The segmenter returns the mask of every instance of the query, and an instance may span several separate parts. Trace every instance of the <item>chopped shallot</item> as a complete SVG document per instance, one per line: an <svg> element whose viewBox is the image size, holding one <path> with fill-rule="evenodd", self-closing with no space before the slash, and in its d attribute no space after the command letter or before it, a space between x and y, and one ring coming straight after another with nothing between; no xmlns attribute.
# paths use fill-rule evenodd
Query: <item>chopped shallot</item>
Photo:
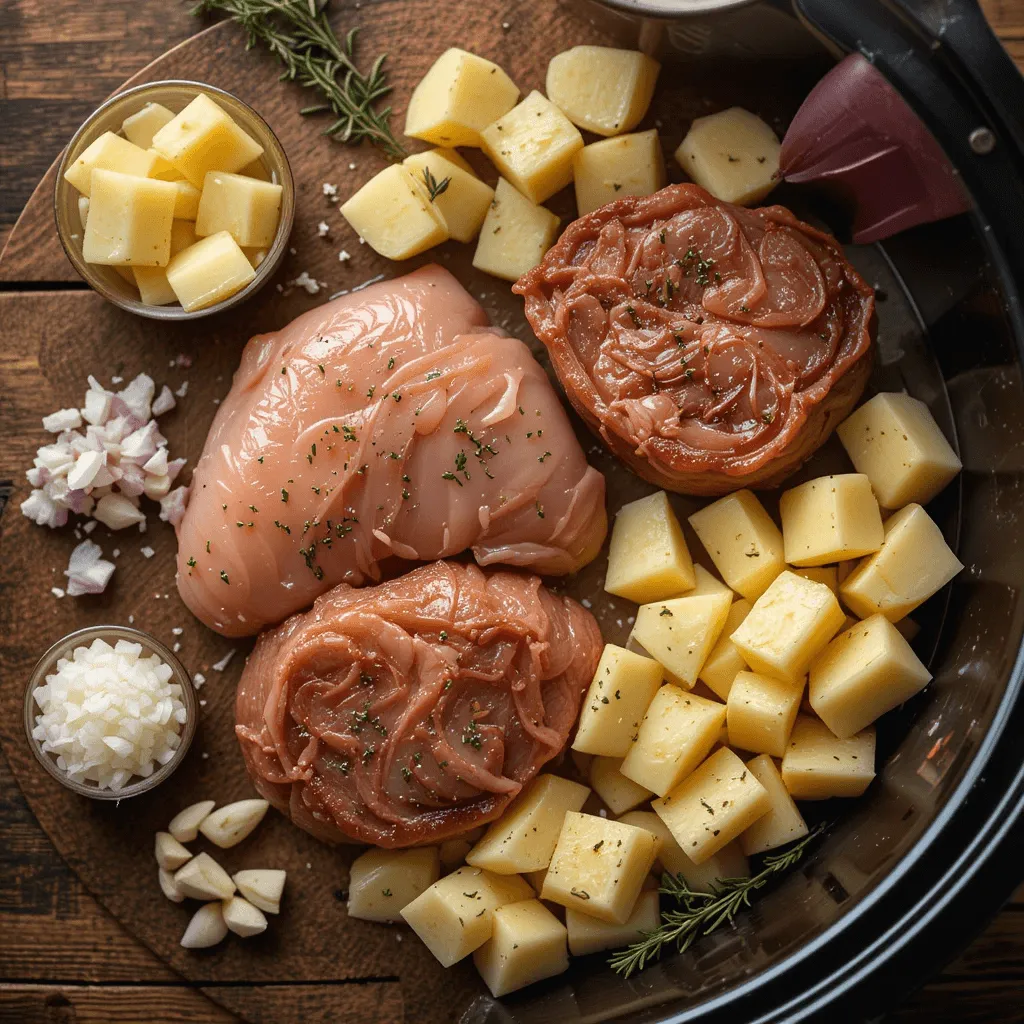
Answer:
<svg viewBox="0 0 1024 1024"><path fill-rule="evenodd" d="M70 596L79 596L85 594L98 594L104 591L115 569L115 564L102 559L102 550L99 545L87 538L74 548L71 554L68 567L64 572L69 581L65 592Z"/></svg>

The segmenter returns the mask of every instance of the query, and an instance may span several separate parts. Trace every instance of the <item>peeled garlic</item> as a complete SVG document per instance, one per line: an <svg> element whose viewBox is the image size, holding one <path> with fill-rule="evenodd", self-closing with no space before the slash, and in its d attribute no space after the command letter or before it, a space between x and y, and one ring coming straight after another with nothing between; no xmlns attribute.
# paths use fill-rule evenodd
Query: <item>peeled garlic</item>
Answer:
<svg viewBox="0 0 1024 1024"><path fill-rule="evenodd" d="M232 877L239 891L248 901L264 912L278 914L280 910L280 903L286 878L286 871L278 869L249 869L238 872Z"/></svg>
<svg viewBox="0 0 1024 1024"><path fill-rule="evenodd" d="M155 855L160 868L172 872L178 869L191 859L192 855L174 836L166 832L157 832L155 839Z"/></svg>
<svg viewBox="0 0 1024 1024"><path fill-rule="evenodd" d="M214 808L216 802L212 800L204 800L191 805L180 812L171 820L168 829L169 833L177 840L182 843L194 841L197 836L199 826Z"/></svg>
<svg viewBox="0 0 1024 1024"><path fill-rule="evenodd" d="M161 867L158 871L158 875L160 887L165 896L173 902L178 903L183 902L185 898L185 894L180 891L175 883L173 873Z"/></svg>
<svg viewBox="0 0 1024 1024"><path fill-rule="evenodd" d="M195 949L214 946L226 937L228 930L223 914L221 902L212 902L203 905L192 917L180 942L182 947Z"/></svg>
<svg viewBox="0 0 1024 1024"><path fill-rule="evenodd" d="M197 855L174 874L174 885L186 896L198 899L228 899L235 893L235 885L231 878L217 862L204 852Z"/></svg>
<svg viewBox="0 0 1024 1024"><path fill-rule="evenodd" d="M266 930L268 922L261 910L242 897L235 896L223 903L222 911L223 919L228 929L242 937L248 937L262 932Z"/></svg>
<svg viewBox="0 0 1024 1024"><path fill-rule="evenodd" d="M253 831L263 818L269 806L267 800L257 799L248 799L226 805L209 814L199 825L199 831L216 845L224 849L230 848L242 841Z"/></svg>

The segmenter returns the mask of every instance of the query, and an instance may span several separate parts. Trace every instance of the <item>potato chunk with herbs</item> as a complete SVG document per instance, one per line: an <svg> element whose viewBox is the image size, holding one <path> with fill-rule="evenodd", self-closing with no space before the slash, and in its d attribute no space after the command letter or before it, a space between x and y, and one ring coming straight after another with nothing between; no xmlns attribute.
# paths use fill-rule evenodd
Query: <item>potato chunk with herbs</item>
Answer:
<svg viewBox="0 0 1024 1024"><path fill-rule="evenodd" d="M474 964L493 996L499 997L541 980L561 973L568 969L567 928L538 900L528 900L497 907L494 912L492 937L473 953Z"/></svg>
<svg viewBox="0 0 1024 1024"><path fill-rule="evenodd" d="M88 263L123 266L165 267L170 259L171 232L177 193L174 184L98 168L92 172L90 204L83 242L82 256Z"/></svg>
<svg viewBox="0 0 1024 1024"><path fill-rule="evenodd" d="M582 216L616 199L628 196L649 196L664 187L666 177L663 157L657 130L652 129L646 132L623 135L586 145L576 153L573 166L573 176L578 214Z"/></svg>
<svg viewBox="0 0 1024 1024"><path fill-rule="evenodd" d="M370 849L355 859L350 868L347 910L350 917L381 922L402 921L401 911L438 879L440 869L438 849L434 846L402 850Z"/></svg>
<svg viewBox="0 0 1024 1024"><path fill-rule="evenodd" d="M92 197L92 173L97 169L112 171L128 176L144 178L149 177L159 157L110 132L105 132L86 148L65 172L64 178L84 196Z"/></svg>
<svg viewBox="0 0 1024 1024"><path fill-rule="evenodd" d="M514 281L538 264L556 239L561 222L558 216L545 208L534 203L521 194L505 178L500 178L480 232L473 260L474 267L501 279Z"/></svg>
<svg viewBox="0 0 1024 1024"><path fill-rule="evenodd" d="M162 104L147 101L140 110L126 118L122 123L122 131L129 142L144 150L148 150L152 145L153 137L157 131L174 118L174 113Z"/></svg>
<svg viewBox="0 0 1024 1024"><path fill-rule="evenodd" d="M763 753L782 758L803 697L803 680L796 684L742 670L736 676L731 687L727 704L728 737L730 746L755 753Z"/></svg>
<svg viewBox="0 0 1024 1024"><path fill-rule="evenodd" d="M730 690L737 673L747 670L747 665L739 651L732 642L731 637L745 619L752 606L747 600L741 598L731 605L726 622L719 639L702 666L698 678L724 701L728 700Z"/></svg>
<svg viewBox="0 0 1024 1024"><path fill-rule="evenodd" d="M594 791L613 814L617 817L640 805L651 797L652 791L636 783L621 773L622 758L594 757L589 767L589 779Z"/></svg>
<svg viewBox="0 0 1024 1024"><path fill-rule="evenodd" d="M796 800L816 800L837 797L856 797L862 795L874 777L875 731L873 726L849 738L841 739L835 736L824 723L808 715L799 715L795 724L782 762L781 773L788 791Z"/></svg>
<svg viewBox="0 0 1024 1024"><path fill-rule="evenodd" d="M576 957L612 949L618 949L640 940L644 934L656 930L660 922L659 892L651 890L640 893L630 917L622 924L609 923L574 909L567 909L565 918L570 952Z"/></svg>
<svg viewBox="0 0 1024 1024"><path fill-rule="evenodd" d="M172 257L166 268L167 280L184 309L190 311L206 308L227 299L250 283L255 276L255 271L246 255L227 231L223 231L200 240Z"/></svg>
<svg viewBox="0 0 1024 1024"><path fill-rule="evenodd" d="M196 232L201 238L226 229L241 247L269 247L274 241L279 223L283 189L281 185L220 171L210 171L205 177L196 217Z"/></svg>
<svg viewBox="0 0 1024 1024"><path fill-rule="evenodd" d="M477 237L494 197L494 190L476 176L469 164L455 150L438 148L424 153L412 154L403 163L434 195L433 204L444 220L450 237L460 242L470 242Z"/></svg>
<svg viewBox="0 0 1024 1024"><path fill-rule="evenodd" d="M808 828L790 793L786 788L776 764L768 754L762 754L747 762L747 767L767 791L771 802L771 809L748 827L740 837L739 841L743 851L748 857L771 850L805 836L808 832Z"/></svg>
<svg viewBox="0 0 1024 1024"><path fill-rule="evenodd" d="M134 267L132 271L142 302L151 305L166 305L179 301L167 279L165 267ZM170 252L171 258L195 243L197 239L192 221L176 219L172 222Z"/></svg>

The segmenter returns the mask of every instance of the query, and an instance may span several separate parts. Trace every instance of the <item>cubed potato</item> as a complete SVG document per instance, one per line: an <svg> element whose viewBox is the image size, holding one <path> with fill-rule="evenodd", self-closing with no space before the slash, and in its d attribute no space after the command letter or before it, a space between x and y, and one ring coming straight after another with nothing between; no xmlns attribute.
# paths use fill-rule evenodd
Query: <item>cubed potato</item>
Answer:
<svg viewBox="0 0 1024 1024"><path fill-rule="evenodd" d="M756 601L785 567L783 535L751 490L740 490L717 500L689 517L689 521L726 583L747 600Z"/></svg>
<svg viewBox="0 0 1024 1024"><path fill-rule="evenodd" d="M920 624L909 618L904 618L894 624L900 635L911 644L920 632L921 628Z"/></svg>
<svg viewBox="0 0 1024 1024"><path fill-rule="evenodd" d="M492 934L494 910L502 905L533 899L535 894L526 881L516 875L497 875L481 869L467 866L459 869L435 882L401 911L401 915L442 965L448 967L462 959L489 940Z"/></svg>
<svg viewBox="0 0 1024 1024"><path fill-rule="evenodd" d="M381 922L394 922L402 920L401 911L439 879L440 869L438 848L430 846L403 850L369 849L355 859L350 868L347 910L350 917Z"/></svg>
<svg viewBox="0 0 1024 1024"><path fill-rule="evenodd" d="M749 666L756 672L796 684L805 676L812 660L834 636L844 621L845 616L835 596L826 585L802 578L786 570L781 574L755 603L750 612L732 636L732 640Z"/></svg>
<svg viewBox="0 0 1024 1024"><path fill-rule="evenodd" d="M405 134L444 147L469 146L479 147L481 143L480 131L515 107L520 90L497 64L459 48L450 48L441 55L413 91L406 117Z"/></svg>
<svg viewBox="0 0 1024 1024"><path fill-rule="evenodd" d="M84 236L82 254L87 263L128 266L166 266L170 257L171 229L177 192L173 184L134 176L97 167L92 173L90 205Z"/></svg>
<svg viewBox="0 0 1024 1024"><path fill-rule="evenodd" d="M79 217L82 229L84 230L87 223L90 201L87 196L79 196L77 203Z"/></svg>
<svg viewBox="0 0 1024 1024"><path fill-rule="evenodd" d="M177 191L177 195L174 212L174 219L194 222L198 214L200 200L202 193L186 180L182 179L173 183Z"/></svg>
<svg viewBox="0 0 1024 1024"><path fill-rule="evenodd" d="M838 595L838 571L835 565L822 566L791 569L795 575L816 582L825 584L834 593Z"/></svg>
<svg viewBox="0 0 1024 1024"><path fill-rule="evenodd" d="M375 251L391 260L405 260L447 239L448 231L443 218L414 174L405 165L393 164L379 172L340 207L341 213L353 228Z"/></svg>
<svg viewBox="0 0 1024 1024"><path fill-rule="evenodd" d="M205 177L196 218L196 234L202 237L226 230L242 247L269 247L274 240L278 228L283 190L283 186L220 171L210 171Z"/></svg>
<svg viewBox="0 0 1024 1024"><path fill-rule="evenodd" d="M750 205L758 202L768 194L778 181L780 142L770 126L754 114L739 107L733 107L714 114L696 119L675 153L677 161L690 178L720 200L741 205Z"/></svg>
<svg viewBox="0 0 1024 1024"><path fill-rule="evenodd" d="M732 642L731 637L745 619L752 606L747 600L741 598L732 604L720 637L705 661L699 673L699 679L724 701L728 700L730 690L737 673L746 670L747 666L740 652Z"/></svg>
<svg viewBox="0 0 1024 1024"><path fill-rule="evenodd" d="M550 61L546 78L546 91L549 98L579 127L603 136L614 136L631 130L643 119L651 101L660 67L656 60L638 51L580 44L557 55Z"/></svg>
<svg viewBox="0 0 1024 1024"><path fill-rule="evenodd" d="M946 543L939 528L919 504L909 504L884 523L884 542L880 550L862 561L840 586L840 594L847 607L860 618L867 618L879 612L895 623L911 612L956 576L964 568Z"/></svg>
<svg viewBox="0 0 1024 1024"><path fill-rule="evenodd" d="M494 190L478 178L464 159L455 150L438 148L424 153L413 154L404 161L404 165L423 183L429 194L431 180L435 189L434 205L444 220L450 237L462 242L470 242L477 237L494 197Z"/></svg>
<svg viewBox="0 0 1024 1024"><path fill-rule="evenodd" d="M151 148L147 151L154 157L154 164L148 176L156 179L170 181L185 181L186 179L176 167Z"/></svg>
<svg viewBox="0 0 1024 1024"><path fill-rule="evenodd" d="M930 673L898 630L883 615L877 614L855 625L832 640L811 665L809 681L809 701L815 712L837 737L848 738L861 731L886 712L898 706L924 688L932 678Z"/></svg>
<svg viewBox="0 0 1024 1024"><path fill-rule="evenodd" d="M837 433L857 471L866 475L880 504L887 508L896 509L910 503L926 504L950 483L962 468L961 462L925 404L909 395L900 393L882 393L873 397L838 426Z"/></svg>
<svg viewBox="0 0 1024 1024"><path fill-rule="evenodd" d="M809 830L791 795L786 788L776 764L768 754L762 754L747 762L747 767L767 791L771 802L771 809L751 825L740 837L739 841L743 851L748 857L771 850L805 836Z"/></svg>
<svg viewBox="0 0 1024 1024"><path fill-rule="evenodd" d="M780 506L786 561L795 566L815 566L863 556L880 549L883 539L883 527L878 505L867 477L862 474L842 474L817 478L784 492L780 500Z"/></svg>
<svg viewBox="0 0 1024 1024"><path fill-rule="evenodd" d="M128 176L144 178L148 177L156 162L156 156L111 132L105 132L86 148L83 152L67 169L64 178L84 196L92 197L92 174L97 169L112 171Z"/></svg>
<svg viewBox="0 0 1024 1024"><path fill-rule="evenodd" d="M731 688L727 704L727 720L729 745L754 753L765 753L780 759L783 755L803 697L804 687L802 678L797 685L767 676L741 670L736 676Z"/></svg>
<svg viewBox="0 0 1024 1024"><path fill-rule="evenodd" d="M558 839L566 812L580 810L590 793L586 786L551 774L542 774L525 788L498 820L491 824L484 836L475 845L466 858L468 864L500 874L516 874L547 868Z"/></svg>
<svg viewBox="0 0 1024 1024"><path fill-rule="evenodd" d="M574 155L585 145L581 134L562 112L536 89L511 110L483 129L481 135L483 149L502 175L520 192L534 203L540 204L572 181Z"/></svg>
<svg viewBox="0 0 1024 1024"><path fill-rule="evenodd" d="M714 753L667 796L653 802L652 807L669 829L683 851L695 865L700 865L736 838L760 817L771 809L771 801L767 792L735 753L724 747Z"/></svg>
<svg viewBox="0 0 1024 1024"><path fill-rule="evenodd" d="M166 268L167 279L183 308L188 311L207 308L229 297L246 286L255 276L255 271L245 254L227 231L201 239L172 258Z"/></svg>
<svg viewBox="0 0 1024 1024"><path fill-rule="evenodd" d="M649 196L664 187L667 178L657 129L644 132L624 135L586 145L574 156L573 175L578 215L582 216L616 199L628 196Z"/></svg>
<svg viewBox="0 0 1024 1024"><path fill-rule="evenodd" d="M681 527L664 490L624 505L616 515L611 532L605 586L606 591L640 604L671 598L693 589L695 585L694 567Z"/></svg>
<svg viewBox="0 0 1024 1024"><path fill-rule="evenodd" d="M569 949L573 956L581 956L612 949L618 949L639 941L644 934L656 930L660 922L660 906L658 891L643 891L639 896L630 916L624 924L612 924L573 909L566 909L566 925Z"/></svg>
<svg viewBox="0 0 1024 1024"><path fill-rule="evenodd" d="M493 996L500 997L543 979L555 976L568 969L567 929L539 900L528 900L499 907L493 913L493 936L473 954L474 964Z"/></svg>
<svg viewBox="0 0 1024 1024"><path fill-rule="evenodd" d="M673 789L707 757L717 740L726 717L726 706L702 697L670 684L661 688L655 696L641 724L638 735L622 764L622 774L647 790L664 796Z"/></svg>
<svg viewBox="0 0 1024 1024"><path fill-rule="evenodd" d="M590 766L589 779L594 790L611 812L618 817L648 800L652 794L651 790L639 785L621 773L622 758L594 757Z"/></svg>
<svg viewBox="0 0 1024 1024"><path fill-rule="evenodd" d="M136 267L131 270L142 302L151 305L167 305L178 301L177 297L167 280L166 269L162 267ZM170 258L197 242L197 238L192 221L175 219L172 223L171 231Z"/></svg>
<svg viewBox="0 0 1024 1024"><path fill-rule="evenodd" d="M727 596L731 602L735 599L735 595L729 587L701 565L694 563L694 569L695 587L681 596L691 597L704 596Z"/></svg>
<svg viewBox="0 0 1024 1024"><path fill-rule="evenodd" d="M856 797L862 795L874 777L875 731L873 726L847 739L838 739L819 719L806 715L798 715L782 762L781 775L788 791L796 800L821 800L836 797Z"/></svg>
<svg viewBox="0 0 1024 1024"><path fill-rule="evenodd" d="M583 703L578 728L572 747L576 752L623 758L628 751L644 714L663 680L663 668L657 661L633 653L615 645L607 644L603 651L594 677Z"/></svg>
<svg viewBox="0 0 1024 1024"><path fill-rule="evenodd" d="M644 829L592 815L570 812L566 818L540 894L542 898L612 923L621 924L627 922L661 843L656 836Z"/></svg>
<svg viewBox="0 0 1024 1024"><path fill-rule="evenodd" d="M123 121L121 129L128 141L142 149L147 150L151 147L154 134L174 117L174 113L162 104L148 101L139 111L129 116Z"/></svg>
<svg viewBox="0 0 1024 1024"><path fill-rule="evenodd" d="M514 281L538 264L557 237L561 222L557 215L522 196L505 178L500 178L480 232L473 260L473 267L504 280Z"/></svg>
<svg viewBox="0 0 1024 1024"><path fill-rule="evenodd" d="M205 93L198 93L192 101L154 134L151 148L171 163L197 188L202 188L207 173L211 171L236 172L262 155L263 147L246 133L227 112Z"/></svg>

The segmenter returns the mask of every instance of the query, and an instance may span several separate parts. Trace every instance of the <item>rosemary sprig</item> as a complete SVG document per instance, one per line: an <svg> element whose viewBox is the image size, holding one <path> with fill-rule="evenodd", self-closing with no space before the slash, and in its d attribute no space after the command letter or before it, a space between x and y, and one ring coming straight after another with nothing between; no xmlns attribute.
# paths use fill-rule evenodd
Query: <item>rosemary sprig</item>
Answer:
<svg viewBox="0 0 1024 1024"><path fill-rule="evenodd" d="M641 939L613 955L609 961L611 967L626 978L658 958L665 946L673 944L680 953L685 952L697 938L708 935L724 924L732 921L739 911L750 905L752 895L767 884L769 879L790 869L801 859L808 845L821 833L823 826L819 826L792 846L780 852L764 857L762 870L752 877L719 879L713 883L711 892L692 891L681 875L664 874L659 891L675 900L682 908L663 911L660 928L643 935Z"/></svg>
<svg viewBox="0 0 1024 1024"><path fill-rule="evenodd" d="M338 40L330 26L326 13L329 0L198 0L190 10L193 15L222 13L240 25L247 35L247 50L261 43L285 66L281 78L320 92L325 101L300 110L303 115L331 112L337 119L322 133L344 143L358 143L366 139L378 147L391 159L402 160L407 154L390 127L390 107L377 108L376 103L391 91L383 67L387 54L382 54L375 59L368 73L362 73L355 62L355 43L358 29L349 30L343 43Z"/></svg>
<svg viewBox="0 0 1024 1024"><path fill-rule="evenodd" d="M437 197L446 192L451 181L451 176L443 178L439 183L428 167L424 166L423 171L423 176L425 184L429 194L430 202L433 203Z"/></svg>

